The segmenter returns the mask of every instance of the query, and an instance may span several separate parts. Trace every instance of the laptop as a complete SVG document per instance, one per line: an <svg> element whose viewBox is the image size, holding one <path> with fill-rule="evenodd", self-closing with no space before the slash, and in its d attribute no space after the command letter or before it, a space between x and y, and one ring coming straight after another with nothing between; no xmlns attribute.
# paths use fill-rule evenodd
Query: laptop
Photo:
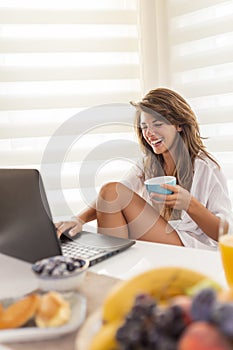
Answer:
<svg viewBox="0 0 233 350"><path fill-rule="evenodd" d="M58 255L65 255L87 259L90 261L90 266L121 252L135 244L134 240L115 237L87 231L83 231L74 238L69 237L68 233L63 234L60 239L57 236L51 213L43 184L42 178L38 170L34 169L0 169L0 252L32 263L38 260L48 257Z"/></svg>

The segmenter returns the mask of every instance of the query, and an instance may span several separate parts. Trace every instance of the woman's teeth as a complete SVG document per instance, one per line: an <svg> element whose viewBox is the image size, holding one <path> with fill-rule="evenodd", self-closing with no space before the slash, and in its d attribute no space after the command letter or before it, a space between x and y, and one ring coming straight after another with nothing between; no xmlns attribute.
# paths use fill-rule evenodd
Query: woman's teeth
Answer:
<svg viewBox="0 0 233 350"><path fill-rule="evenodd" d="M162 142L163 139L161 138L156 140L150 143L153 145L156 145L161 142Z"/></svg>

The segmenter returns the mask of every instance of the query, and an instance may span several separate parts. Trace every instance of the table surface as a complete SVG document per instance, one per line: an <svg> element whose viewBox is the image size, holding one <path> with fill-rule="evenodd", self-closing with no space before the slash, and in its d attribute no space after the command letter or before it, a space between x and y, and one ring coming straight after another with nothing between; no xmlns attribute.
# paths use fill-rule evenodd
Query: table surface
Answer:
<svg viewBox="0 0 233 350"><path fill-rule="evenodd" d="M180 266L193 269L201 272L213 278L219 282L224 286L227 286L223 270L219 251L198 249L154 243L141 241L137 241L136 244L118 255L114 256L107 260L97 264L91 267L91 271L121 279L127 279L150 268L155 268L165 266Z"/></svg>
<svg viewBox="0 0 233 350"><path fill-rule="evenodd" d="M221 263L220 255L218 251L212 251L181 247L145 242L137 241L135 245L123 252L91 267L88 271L82 284L79 290L85 297L87 301L87 317L98 308L100 307L106 295L115 283L116 284L121 279L128 279L135 275L151 268L155 268L165 266L178 266L190 268L201 272L213 278L224 286L226 286L226 282ZM12 297L16 297L30 292L37 288L37 281L31 269L31 264L0 254L0 277L1 283L0 294L0 298ZM75 350L75 341L78 331L76 331L55 339L43 341L15 343L3 344L13 350L38 350L43 348L43 350L67 350Z"/></svg>

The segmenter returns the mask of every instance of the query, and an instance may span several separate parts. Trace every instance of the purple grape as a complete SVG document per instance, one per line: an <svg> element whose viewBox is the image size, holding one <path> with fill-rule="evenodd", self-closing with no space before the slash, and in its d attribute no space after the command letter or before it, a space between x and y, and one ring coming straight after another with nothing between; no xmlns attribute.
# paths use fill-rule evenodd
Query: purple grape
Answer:
<svg viewBox="0 0 233 350"><path fill-rule="evenodd" d="M58 255L60 256L55 256L38 261L32 265L32 269L37 273L42 276L62 276L67 275L80 268L85 264L85 261L81 259L69 257L62 256Z"/></svg>
<svg viewBox="0 0 233 350"><path fill-rule="evenodd" d="M173 305L169 307L165 309L164 309L157 313L157 319L156 321L158 330L164 334L168 335L173 338L178 338L181 334L185 328L186 326L183 314L183 311L181 307L177 305Z"/></svg>
<svg viewBox="0 0 233 350"><path fill-rule="evenodd" d="M207 322L211 320L213 309L216 303L216 293L214 289L210 288L205 288L201 290L193 297L193 298L190 311L191 317L193 321L207 321Z"/></svg>
<svg viewBox="0 0 233 350"><path fill-rule="evenodd" d="M139 349L144 350L148 350L153 349L150 339L148 335L150 332L153 333L155 329L155 314L156 304L154 300L149 296L143 294L136 297L135 302L132 308L126 317L123 325L117 330L116 338L119 344L121 350L137 350Z"/></svg>
<svg viewBox="0 0 233 350"><path fill-rule="evenodd" d="M213 310L212 317L211 321L220 329L220 331L232 340L233 340L233 303L216 303L216 304Z"/></svg>
<svg viewBox="0 0 233 350"><path fill-rule="evenodd" d="M173 306L167 309L159 309L154 300L149 295L139 295L136 299L134 305L126 317L123 325L118 330L116 334L116 338L118 342L120 350L152 350L156 349L163 350L176 350L176 338L184 327L184 323L182 317L182 310L177 306Z"/></svg>

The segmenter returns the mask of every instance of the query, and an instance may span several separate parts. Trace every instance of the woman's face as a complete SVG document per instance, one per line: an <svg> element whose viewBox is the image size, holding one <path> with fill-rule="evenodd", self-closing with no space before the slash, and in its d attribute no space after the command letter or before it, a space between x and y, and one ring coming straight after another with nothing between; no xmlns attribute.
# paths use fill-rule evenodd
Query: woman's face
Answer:
<svg viewBox="0 0 233 350"><path fill-rule="evenodd" d="M163 154L166 152L171 150L178 132L181 131L181 128L164 122L158 119L154 116L146 112L142 112L140 119L140 125L142 132L142 134L147 143L152 147L154 153L159 154Z"/></svg>

